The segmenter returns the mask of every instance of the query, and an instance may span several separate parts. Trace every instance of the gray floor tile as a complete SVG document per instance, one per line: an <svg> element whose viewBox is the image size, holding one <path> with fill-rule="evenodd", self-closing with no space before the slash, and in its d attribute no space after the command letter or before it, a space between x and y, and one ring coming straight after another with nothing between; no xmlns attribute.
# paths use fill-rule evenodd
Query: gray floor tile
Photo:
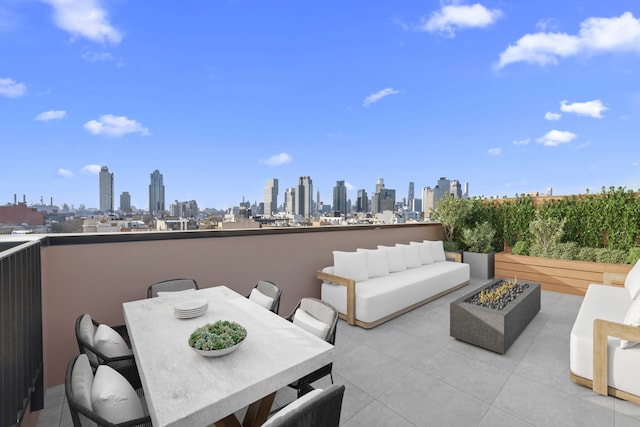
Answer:
<svg viewBox="0 0 640 427"><path fill-rule="evenodd" d="M533 425L526 422L504 412L492 406L488 411L483 419L479 425L479 427L529 427Z"/></svg>
<svg viewBox="0 0 640 427"><path fill-rule="evenodd" d="M437 426L464 427L478 425L489 408L487 404L441 381L422 373L414 371L405 380L385 392L380 398L380 402L417 426Z"/></svg>
<svg viewBox="0 0 640 427"><path fill-rule="evenodd" d="M627 417L634 418L640 426L640 405L635 404L630 402L618 399L614 399L614 409L617 414L623 415Z"/></svg>
<svg viewBox="0 0 640 427"><path fill-rule="evenodd" d="M412 424L394 412L377 401L373 401L362 410L343 423L343 419L341 416L341 425L348 427L387 427L391 426L396 427L413 427L413 424Z"/></svg>
<svg viewBox="0 0 640 427"><path fill-rule="evenodd" d="M542 427L554 427L558 426L569 427L606 427L614 425L614 410L591 404L583 399L541 384L513 373L494 402L494 406L512 415L523 419L532 424Z"/></svg>

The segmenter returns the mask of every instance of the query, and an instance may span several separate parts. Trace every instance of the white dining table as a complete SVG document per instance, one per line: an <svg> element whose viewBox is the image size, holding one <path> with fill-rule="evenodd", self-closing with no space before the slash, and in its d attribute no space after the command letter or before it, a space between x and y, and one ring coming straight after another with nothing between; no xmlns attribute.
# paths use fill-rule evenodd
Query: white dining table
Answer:
<svg viewBox="0 0 640 427"><path fill-rule="evenodd" d="M181 292L160 297L124 303L123 311L153 426L206 426L214 423L218 426L241 425L233 414L248 406L242 426L257 426L266 420L277 391L309 373L333 361L334 347L225 286L218 286L190 292ZM219 320L235 321L246 328L247 336L234 352L219 357L204 357L193 351L188 344L189 335L198 327ZM208 300L208 309L204 315L189 320L174 317L174 306L197 298Z"/></svg>

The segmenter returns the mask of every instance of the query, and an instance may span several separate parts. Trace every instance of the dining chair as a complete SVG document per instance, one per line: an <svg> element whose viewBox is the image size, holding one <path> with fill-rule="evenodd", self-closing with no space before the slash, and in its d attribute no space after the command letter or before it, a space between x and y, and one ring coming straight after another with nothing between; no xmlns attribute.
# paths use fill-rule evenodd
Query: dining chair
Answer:
<svg viewBox="0 0 640 427"><path fill-rule="evenodd" d="M271 416L263 425L263 427L339 427L342 404L345 389L345 385L338 385L334 384L324 389L316 389L295 400Z"/></svg>
<svg viewBox="0 0 640 427"><path fill-rule="evenodd" d="M115 427L152 426L151 419L145 410L144 399L144 394L141 386L135 386L127 382L126 378L114 372L105 372L98 374L96 368L91 366L85 353L72 358L68 363L65 378L65 395L74 427L90 426ZM93 388L100 390L98 403L92 396Z"/></svg>
<svg viewBox="0 0 640 427"><path fill-rule="evenodd" d="M136 387L140 386L141 382L133 353L131 349L125 325L111 326L97 322L88 314L81 314L76 318L75 328L76 338L80 354L86 354L91 365L95 368L100 365L104 364L111 367L126 377L128 381Z"/></svg>
<svg viewBox="0 0 640 427"><path fill-rule="evenodd" d="M339 315L337 310L330 304L317 298L305 297L300 300L286 319L314 334L329 343L335 346L335 341L337 322ZM304 393L304 387L328 375L329 375L333 385L332 362L328 364L288 385L297 390L300 398Z"/></svg>
<svg viewBox="0 0 640 427"><path fill-rule="evenodd" d="M176 279L171 279L155 283L149 286L147 292L147 298L157 297L159 292L171 292L182 291L191 289L198 290L199 288L196 281L190 278L178 278Z"/></svg>
<svg viewBox="0 0 640 427"><path fill-rule="evenodd" d="M276 284L270 281L259 280L248 296L249 299L263 306L277 315L279 311L279 307L282 291Z"/></svg>

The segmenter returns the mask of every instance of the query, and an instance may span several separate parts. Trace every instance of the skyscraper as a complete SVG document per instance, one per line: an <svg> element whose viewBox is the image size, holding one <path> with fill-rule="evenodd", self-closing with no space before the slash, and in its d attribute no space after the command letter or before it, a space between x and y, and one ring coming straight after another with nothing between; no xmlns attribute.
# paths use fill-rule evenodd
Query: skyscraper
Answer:
<svg viewBox="0 0 640 427"><path fill-rule="evenodd" d="M100 211L104 213L113 212L114 200L114 180L113 173L110 173L107 166L102 166L99 175L99 182L100 204Z"/></svg>
<svg viewBox="0 0 640 427"><path fill-rule="evenodd" d="M149 187L149 212L152 214L160 214L164 213L165 209L165 190L163 182L163 176L157 169L152 172L150 176L151 181Z"/></svg>
<svg viewBox="0 0 640 427"><path fill-rule="evenodd" d="M369 202L367 193L365 189L360 189L358 191L356 210L358 212L368 212L370 211L369 206Z"/></svg>
<svg viewBox="0 0 640 427"><path fill-rule="evenodd" d="M278 206L277 201L278 191L278 179L268 179L264 191L264 216L270 216L276 213Z"/></svg>
<svg viewBox="0 0 640 427"><path fill-rule="evenodd" d="M285 197L284 208L285 212L291 214L295 213L295 199L296 201L295 192L295 188L287 188L285 192Z"/></svg>
<svg viewBox="0 0 640 427"><path fill-rule="evenodd" d="M347 215L347 188L344 180L341 181L336 181L336 185L333 189L333 203L332 210L335 212L339 212L340 215Z"/></svg>
<svg viewBox="0 0 640 427"><path fill-rule="evenodd" d="M312 179L308 176L299 177L299 181L297 186L295 195L296 201L296 209L295 213L302 216L306 218L311 218L312 214L312 204L313 200L312 198L313 190Z"/></svg>
<svg viewBox="0 0 640 427"><path fill-rule="evenodd" d="M408 196L407 201L407 205L412 212L414 210L414 206L413 201L415 197L414 194L414 182L409 182Z"/></svg>
<svg viewBox="0 0 640 427"><path fill-rule="evenodd" d="M120 196L120 210L127 213L131 212L131 197L129 193L130 192L122 192Z"/></svg>

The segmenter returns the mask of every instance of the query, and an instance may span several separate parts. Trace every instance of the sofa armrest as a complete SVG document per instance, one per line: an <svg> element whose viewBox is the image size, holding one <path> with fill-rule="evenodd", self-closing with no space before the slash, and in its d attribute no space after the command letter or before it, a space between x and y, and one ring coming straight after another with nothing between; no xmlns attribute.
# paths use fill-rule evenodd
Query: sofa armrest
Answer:
<svg viewBox="0 0 640 427"><path fill-rule="evenodd" d="M339 285L346 286L347 290L347 306L346 321L351 325L355 325L356 316L355 301L355 288L356 284L355 280L332 274L326 273L321 270L317 272L317 278L321 280Z"/></svg>
<svg viewBox="0 0 640 427"><path fill-rule="evenodd" d="M445 250L445 256L447 261L451 261L455 262L462 263L462 254L458 252L446 252Z"/></svg>
<svg viewBox="0 0 640 427"><path fill-rule="evenodd" d="M601 319L595 319L593 326L593 391L606 396L608 393L608 337L610 336L631 341L640 342L640 327L633 326L605 320Z"/></svg>
<svg viewBox="0 0 640 427"><path fill-rule="evenodd" d="M620 286L624 286L624 283L627 275L625 274L618 273L604 272L603 275L603 284L609 285Z"/></svg>

